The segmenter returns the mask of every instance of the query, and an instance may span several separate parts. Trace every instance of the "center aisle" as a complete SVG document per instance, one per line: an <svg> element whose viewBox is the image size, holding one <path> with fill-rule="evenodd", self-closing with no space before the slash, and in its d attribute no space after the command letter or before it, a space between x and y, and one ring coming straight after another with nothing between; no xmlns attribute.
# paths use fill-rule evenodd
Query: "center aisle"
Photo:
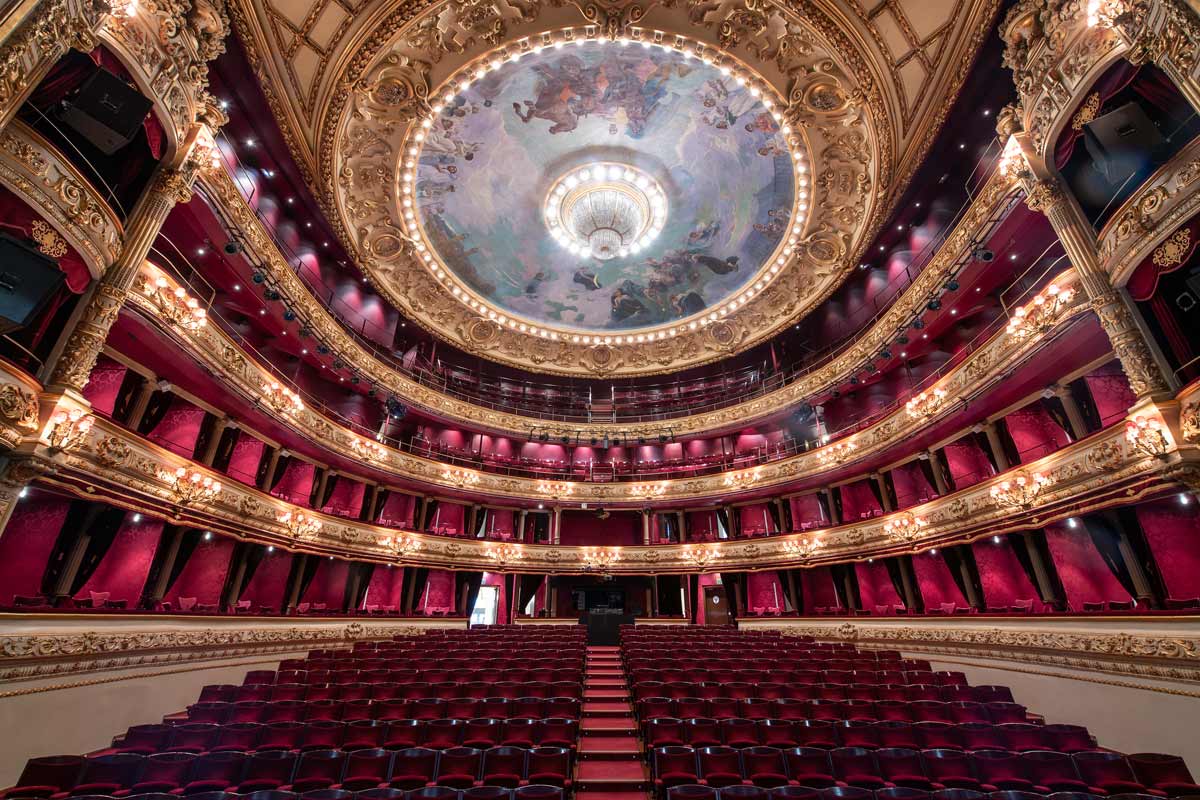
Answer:
<svg viewBox="0 0 1200 800"><path fill-rule="evenodd" d="M575 779L578 800L647 800L650 781L647 767L643 757L632 706L628 677L621 662L618 646L588 646L586 656L584 694L580 730L579 759Z"/></svg>

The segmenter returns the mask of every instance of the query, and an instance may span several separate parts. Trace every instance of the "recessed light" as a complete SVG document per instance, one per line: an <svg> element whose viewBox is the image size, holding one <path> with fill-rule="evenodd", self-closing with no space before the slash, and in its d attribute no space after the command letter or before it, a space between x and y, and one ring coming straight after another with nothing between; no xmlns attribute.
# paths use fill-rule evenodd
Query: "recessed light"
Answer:
<svg viewBox="0 0 1200 800"><path fill-rule="evenodd" d="M136 523L140 523L142 519L142 515L139 513L135 513L132 518L132 522Z"/></svg>
<svg viewBox="0 0 1200 800"><path fill-rule="evenodd" d="M288 197L286 201L288 204L292 204L296 201L294 197Z"/></svg>
<svg viewBox="0 0 1200 800"><path fill-rule="evenodd" d="M219 107L223 110L227 110L230 106L229 100L224 99L219 100Z"/></svg>
<svg viewBox="0 0 1200 800"><path fill-rule="evenodd" d="M1068 527L1073 529L1078 526L1078 522L1076 518L1072 517L1067 519Z"/></svg>
<svg viewBox="0 0 1200 800"><path fill-rule="evenodd" d="M992 538L992 539L995 544L1000 544L1001 540L1000 536L996 535L995 534Z"/></svg>
<svg viewBox="0 0 1200 800"><path fill-rule="evenodd" d="M270 553L274 551L274 546L270 544L267 548L267 552Z"/></svg>
<svg viewBox="0 0 1200 800"><path fill-rule="evenodd" d="M965 150L966 146L965 143L959 143L958 148L960 150Z"/></svg>
<svg viewBox="0 0 1200 800"><path fill-rule="evenodd" d="M1013 253L1014 254L1010 254L1009 259L1010 257L1010 261L1016 261L1018 257L1017 254Z"/></svg>
<svg viewBox="0 0 1200 800"><path fill-rule="evenodd" d="M210 531L205 531L203 537L205 541L208 541L212 539L212 532Z"/></svg>
<svg viewBox="0 0 1200 800"><path fill-rule="evenodd" d="M311 228L312 226L312 222L310 221L305 223L305 227L307 228Z"/></svg>
<svg viewBox="0 0 1200 800"><path fill-rule="evenodd" d="M986 117L990 116L992 110L985 108L982 113Z"/></svg>
<svg viewBox="0 0 1200 800"><path fill-rule="evenodd" d="M196 251L196 255L199 256L204 256L207 252L205 248L201 247L199 247Z"/></svg>
<svg viewBox="0 0 1200 800"><path fill-rule="evenodd" d="M255 140L251 138L245 139L245 143L247 147L254 147L256 144Z"/></svg>
<svg viewBox="0 0 1200 800"><path fill-rule="evenodd" d="M266 314L266 310L264 309L260 309L259 313L260 315L264 315Z"/></svg>
<svg viewBox="0 0 1200 800"><path fill-rule="evenodd" d="M957 309L951 309L950 313L952 314L950 315L957 315Z"/></svg>
<svg viewBox="0 0 1200 800"><path fill-rule="evenodd" d="M1191 495L1185 492L1179 494L1179 501L1181 505L1190 505L1192 501Z"/></svg>
<svg viewBox="0 0 1200 800"><path fill-rule="evenodd" d="M234 292L240 291L242 287L240 283L235 283L232 288Z"/></svg>

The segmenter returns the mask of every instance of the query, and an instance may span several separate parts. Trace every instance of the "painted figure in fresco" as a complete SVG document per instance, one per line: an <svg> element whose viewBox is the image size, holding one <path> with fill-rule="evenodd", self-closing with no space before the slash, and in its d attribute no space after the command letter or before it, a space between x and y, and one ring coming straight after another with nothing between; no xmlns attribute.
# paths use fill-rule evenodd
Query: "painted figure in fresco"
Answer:
<svg viewBox="0 0 1200 800"><path fill-rule="evenodd" d="M574 282L583 286L589 291L598 290L602 288L597 275L594 272L581 268L574 273L573 280Z"/></svg>
<svg viewBox="0 0 1200 800"><path fill-rule="evenodd" d="M525 124L535 119L543 119L553 123L548 132L552 134L565 133L576 129L581 114L585 115L594 106L596 94L593 71L585 70L583 62L577 56L567 55L550 65L535 67L540 77L538 83L536 100L524 100L525 111L514 101L513 108L519 119Z"/></svg>
<svg viewBox="0 0 1200 800"><path fill-rule="evenodd" d="M621 321L647 310L645 304L636 296L638 288L630 281L626 280L615 289L611 296L611 306L613 319Z"/></svg>

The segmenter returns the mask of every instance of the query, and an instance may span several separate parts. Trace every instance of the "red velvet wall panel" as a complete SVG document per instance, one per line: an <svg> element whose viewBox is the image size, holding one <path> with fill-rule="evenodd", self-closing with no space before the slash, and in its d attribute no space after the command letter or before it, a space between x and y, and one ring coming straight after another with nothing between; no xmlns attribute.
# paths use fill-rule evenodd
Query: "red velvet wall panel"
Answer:
<svg viewBox="0 0 1200 800"><path fill-rule="evenodd" d="M364 599L364 606L374 606L389 607L396 611L400 610L403 600L402 589L404 572L404 568L387 565L375 565Z"/></svg>
<svg viewBox="0 0 1200 800"><path fill-rule="evenodd" d="M238 435L226 473L232 478L244 484L255 485L258 467L261 461L265 444L242 430Z"/></svg>
<svg viewBox="0 0 1200 800"><path fill-rule="evenodd" d="M863 608L873 613L876 613L876 606L885 605L890 607L898 605L903 605L903 601L895 589L891 581L885 565L880 562L858 562L855 566Z"/></svg>
<svg viewBox="0 0 1200 800"><path fill-rule="evenodd" d="M343 602L350 562L338 559L323 558L320 561L311 581L302 596L300 601L316 604L324 603L329 611L340 610Z"/></svg>
<svg viewBox="0 0 1200 800"><path fill-rule="evenodd" d="M561 544L572 546L614 546L639 545L642 541L642 523L640 511L611 511L607 519L600 520L594 511L565 510L562 515Z"/></svg>
<svg viewBox="0 0 1200 800"><path fill-rule="evenodd" d="M804 614L814 614L818 607L831 608L839 605L831 571L828 567L815 567L800 573L802 577L802 587L804 599Z"/></svg>
<svg viewBox="0 0 1200 800"><path fill-rule="evenodd" d="M1169 596L1177 598L1200 597L1200 504L1191 499L1185 506L1179 499L1188 495L1180 495L1136 506L1136 513L1167 589Z"/></svg>
<svg viewBox="0 0 1200 800"><path fill-rule="evenodd" d="M488 508L485 526L485 534L487 538L504 539L510 539L515 535L516 527L516 513L511 509L502 509Z"/></svg>
<svg viewBox="0 0 1200 800"><path fill-rule="evenodd" d="M987 456L973 438L965 437L949 444L945 448L946 459L955 488L960 490L978 483L992 476L994 471Z"/></svg>
<svg viewBox="0 0 1200 800"><path fill-rule="evenodd" d="M714 541L718 539L718 528L716 512L712 510L686 511L689 541Z"/></svg>
<svg viewBox="0 0 1200 800"><path fill-rule="evenodd" d="M136 608L142 590L146 581L164 525L163 521L141 516L140 522L133 522L134 514L127 514L110 547L93 573L76 596L87 599L91 591L111 593L110 600L126 600L129 608Z"/></svg>
<svg viewBox="0 0 1200 800"><path fill-rule="evenodd" d="M179 455L191 458L205 415L204 410L179 397L174 397L168 410L159 423L148 435L148 439Z"/></svg>
<svg viewBox="0 0 1200 800"><path fill-rule="evenodd" d="M863 519L868 519L882 514L882 508L869 483L873 479L867 478L839 487L841 493L843 516L844 521L848 523Z"/></svg>
<svg viewBox="0 0 1200 800"><path fill-rule="evenodd" d="M1112 600L1127 601L1131 598L1104 562L1092 543L1081 522L1073 529L1066 523L1059 523L1045 528L1048 546L1068 600L1074 610L1081 610L1083 602L1096 602Z"/></svg>
<svg viewBox="0 0 1200 800"><path fill-rule="evenodd" d="M1028 463L1054 452L1069 443L1069 436L1051 417L1041 402L1036 402L1025 408L1015 411L1005 417L1005 423L1020 455L1020 463Z"/></svg>
<svg viewBox="0 0 1200 800"><path fill-rule="evenodd" d="M792 530L797 531L802 531L824 527L829 523L822 508L817 494L813 493L795 497L789 498L792 521Z"/></svg>
<svg viewBox="0 0 1200 800"><path fill-rule="evenodd" d="M737 510L740 516L741 535L746 536L766 535L779 532L767 503L759 503L739 507Z"/></svg>
<svg viewBox="0 0 1200 800"><path fill-rule="evenodd" d="M256 612L260 607L269 606L277 613L284 601L292 560L292 554L279 548L264 555L239 600L250 601L252 607Z"/></svg>
<svg viewBox="0 0 1200 800"><path fill-rule="evenodd" d="M465 531L466 507L462 505L444 501L440 501L434 510L433 516L428 522L428 530L445 535L462 535Z"/></svg>
<svg viewBox="0 0 1200 800"><path fill-rule="evenodd" d="M66 519L70 503L67 499L30 488L26 497L19 500L8 524L0 537L0 603L10 604L14 595L32 596L39 594L41 579L57 538Z"/></svg>
<svg viewBox="0 0 1200 800"><path fill-rule="evenodd" d="M749 612L758 612L783 611L785 595L777 573L773 571L746 574Z"/></svg>
<svg viewBox="0 0 1200 800"><path fill-rule="evenodd" d="M200 604L219 604L234 545L234 540L215 536L212 540L199 542L174 584L169 588L164 598L176 606L180 597L195 597Z"/></svg>
<svg viewBox="0 0 1200 800"><path fill-rule="evenodd" d="M308 506L313 487L315 468L313 464L293 458L288 463L282 476L272 491L271 495L301 506Z"/></svg>
<svg viewBox="0 0 1200 800"><path fill-rule="evenodd" d="M327 513L349 518L357 518L361 509L366 488L364 484L345 475L340 475L330 496L329 501L321 510Z"/></svg>
<svg viewBox="0 0 1200 800"><path fill-rule="evenodd" d="M1034 600L1037 607L1039 595L1020 565L1006 537L1000 537L999 544L990 537L978 540L971 545L975 558L983 590L985 604L992 606L1012 606L1017 600Z"/></svg>
<svg viewBox="0 0 1200 800"><path fill-rule="evenodd" d="M109 358L101 356L92 371L82 394L91 404L93 411L105 416L111 416L118 396L119 390L127 371L125 366Z"/></svg>
<svg viewBox="0 0 1200 800"><path fill-rule="evenodd" d="M418 604L418 610L428 615L437 612L451 613L454 609L454 591L455 581L453 572L444 570L430 570Z"/></svg>
<svg viewBox="0 0 1200 800"><path fill-rule="evenodd" d="M926 609L935 609L943 603L952 603L958 606L966 605L966 601L953 579L946 563L940 554L927 551L913 555L912 561L918 584Z"/></svg>
<svg viewBox="0 0 1200 800"><path fill-rule="evenodd" d="M919 463L915 461L910 461L895 468L890 472L896 493L897 507L901 509L927 502L937 496L936 490L927 480Z"/></svg>
<svg viewBox="0 0 1200 800"><path fill-rule="evenodd" d="M1094 401L1102 425L1107 426L1124 418L1136 399L1127 378L1118 363L1114 361L1098 369L1084 378Z"/></svg>
<svg viewBox="0 0 1200 800"><path fill-rule="evenodd" d="M414 496L399 492L389 492L377 519L378 524L386 526L411 530L415 528L414 515L416 500Z"/></svg>
<svg viewBox="0 0 1200 800"><path fill-rule="evenodd" d="M497 587L497 624L509 624L509 604L503 575L499 573L484 573L481 586ZM564 605L560 597L559 606L559 612L564 615L569 613L570 607L569 602Z"/></svg>

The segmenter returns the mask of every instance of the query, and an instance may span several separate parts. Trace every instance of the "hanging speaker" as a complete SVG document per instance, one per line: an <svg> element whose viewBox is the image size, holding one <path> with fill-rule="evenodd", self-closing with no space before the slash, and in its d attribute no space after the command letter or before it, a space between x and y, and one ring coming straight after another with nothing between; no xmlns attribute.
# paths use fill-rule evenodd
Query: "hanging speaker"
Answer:
<svg viewBox="0 0 1200 800"><path fill-rule="evenodd" d="M74 97L65 103L60 114L62 121L105 154L113 155L132 141L152 107L152 102L115 74L99 67L82 85Z"/></svg>
<svg viewBox="0 0 1200 800"><path fill-rule="evenodd" d="M1159 130L1149 118L1141 106L1134 102L1130 102L1084 125L1084 138L1087 151L1096 167L1111 185L1119 185L1140 170L1155 162L1165 140Z"/></svg>
<svg viewBox="0 0 1200 800"><path fill-rule="evenodd" d="M65 281L65 274L60 270L56 261L42 253L29 243L0 232L0 333L6 333L25 327L33 321Z"/></svg>

